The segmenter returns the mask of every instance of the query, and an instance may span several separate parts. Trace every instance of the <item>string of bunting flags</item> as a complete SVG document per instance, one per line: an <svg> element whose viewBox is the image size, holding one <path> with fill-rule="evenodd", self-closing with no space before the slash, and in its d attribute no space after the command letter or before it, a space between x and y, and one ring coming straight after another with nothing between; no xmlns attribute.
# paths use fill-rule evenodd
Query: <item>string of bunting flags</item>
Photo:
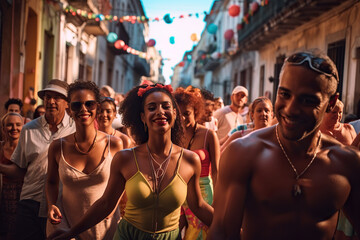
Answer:
<svg viewBox="0 0 360 240"><path fill-rule="evenodd" d="M114 47L119 50L123 50L129 53L130 54L136 55L140 57L145 59L147 57L147 53L145 52L140 51L133 48L132 48L126 44L125 43L123 40L118 39L118 37L116 33L111 32L107 37L107 41L114 44Z"/></svg>
<svg viewBox="0 0 360 240"><path fill-rule="evenodd" d="M64 12L72 14L74 16L80 16L89 19L97 21L108 21L113 22L111 21L128 22L133 24L137 23L154 22L158 22L163 21L168 24L172 23L174 19L181 19L185 18L194 17L198 18L203 15L209 14L205 11L200 13L194 13L184 14L177 16L172 16L169 14L165 14L162 18L158 17L152 18L147 18L144 16L126 15L128 16L119 16L107 14L106 15L102 14L97 14L80 9L78 9L69 5L63 8Z"/></svg>

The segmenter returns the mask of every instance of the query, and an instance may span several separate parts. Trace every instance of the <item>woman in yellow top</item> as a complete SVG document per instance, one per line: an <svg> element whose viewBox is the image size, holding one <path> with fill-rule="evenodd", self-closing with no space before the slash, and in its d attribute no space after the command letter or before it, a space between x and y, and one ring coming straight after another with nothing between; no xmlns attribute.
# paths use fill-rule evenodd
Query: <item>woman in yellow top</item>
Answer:
<svg viewBox="0 0 360 240"><path fill-rule="evenodd" d="M115 155L112 164L109 182L103 196L95 203L78 223L68 231L64 232L59 238L66 239L73 237L105 218L114 208L122 192L126 189L128 200L126 207L125 214L119 224L113 239L160 239L164 240L181 239L178 228L181 206L186 199L188 204L197 217L207 225L211 225L213 208L205 202L201 196L199 181L201 165L198 155L179 146L180 140L183 135L179 109L171 93L171 86L164 86L160 84L139 86L130 91L120 110L123 115L123 125L130 127L138 146L132 149L122 150Z"/></svg>

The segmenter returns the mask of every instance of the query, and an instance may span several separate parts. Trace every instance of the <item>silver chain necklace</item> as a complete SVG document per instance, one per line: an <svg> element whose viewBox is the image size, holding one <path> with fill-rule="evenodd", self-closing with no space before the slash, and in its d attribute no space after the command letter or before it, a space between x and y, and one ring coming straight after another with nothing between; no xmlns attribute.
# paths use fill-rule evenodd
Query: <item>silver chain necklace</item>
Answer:
<svg viewBox="0 0 360 240"><path fill-rule="evenodd" d="M148 144L146 144L148 153L150 157L158 166L158 167L156 170L154 167L154 171L156 179L162 178L164 175L166 171L168 163L170 159L172 151L173 144L171 144L171 148L170 149L169 154L166 158L161 164L158 162L156 160L153 156L149 148ZM164 164L164 168L163 166ZM152 161L151 162L152 164Z"/></svg>
<svg viewBox="0 0 360 240"><path fill-rule="evenodd" d="M292 168L296 176L295 181L296 179L296 182L293 187L292 192L293 196L296 197L300 196L302 193L302 191L300 185L298 184L298 180L308 169L311 165L315 159L317 155L317 150L319 146L321 137L321 131L317 143L314 155L308 164L303 171L299 174L292 162L288 156L279 138L278 129L278 125L276 125L276 134L277 140L281 149L290 165Z"/></svg>

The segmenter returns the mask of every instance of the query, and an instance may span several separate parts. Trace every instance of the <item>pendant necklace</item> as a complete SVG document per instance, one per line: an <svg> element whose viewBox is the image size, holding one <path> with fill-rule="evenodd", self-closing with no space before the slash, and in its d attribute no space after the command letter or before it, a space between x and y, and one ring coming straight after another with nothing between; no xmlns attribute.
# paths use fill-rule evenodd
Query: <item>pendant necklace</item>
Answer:
<svg viewBox="0 0 360 240"><path fill-rule="evenodd" d="M153 156L149 148L148 144L146 144L148 153L151 159L150 160L155 176L155 180L160 179L162 180L163 176L164 176L170 159L172 151L173 144L172 143L170 149L169 154L166 158L162 163L159 163ZM155 162L158 166L158 168L156 170L153 162Z"/></svg>
<svg viewBox="0 0 360 240"><path fill-rule="evenodd" d="M173 144L171 144L170 150L168 155L164 161L161 164L157 162L150 151L148 144L146 142L146 145L149 157L151 167L152 171L152 176L154 179L154 191L156 195L154 210L154 218L153 227L154 230L151 238L156 239L157 234L156 233L156 232L158 225L157 216L159 201L160 187L168 166L172 151ZM153 162L154 162L159 166L155 171L155 168Z"/></svg>
<svg viewBox="0 0 360 240"><path fill-rule="evenodd" d="M95 135L95 136L93 141L88 150L85 152L80 149L77 142L76 135L74 132L74 141L76 150L80 153L85 155L89 154L92 149L94 148L97 138L97 129Z"/></svg>
<svg viewBox="0 0 360 240"><path fill-rule="evenodd" d="M299 178L306 172L311 165L315 159L317 155L317 150L319 146L321 137L321 133L319 130L320 134L320 135L318 139L314 154L312 158L308 164L303 171L299 174L295 167L288 156L279 138L278 129L278 125L276 125L276 134L277 140L282 151L293 170L296 176L295 180L295 184L293 186L292 193L294 197L300 197L298 196L302 195L302 190L299 184L298 183Z"/></svg>

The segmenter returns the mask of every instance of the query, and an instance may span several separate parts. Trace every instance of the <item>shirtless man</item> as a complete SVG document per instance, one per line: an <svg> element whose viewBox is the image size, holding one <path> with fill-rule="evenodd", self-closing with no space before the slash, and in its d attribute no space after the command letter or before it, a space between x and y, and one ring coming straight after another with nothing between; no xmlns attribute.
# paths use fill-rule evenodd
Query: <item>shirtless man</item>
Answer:
<svg viewBox="0 0 360 240"><path fill-rule="evenodd" d="M267 128L261 129L231 143L224 152L220 164L220 173L215 191L214 204L214 216L208 239L308 239L332 239L335 232L339 210L343 209L345 213L352 223L356 232L360 233L360 204L360 153L355 150L342 145L334 139L320 132L319 127L325 113L331 111L336 102L336 91L338 75L335 65L327 56L315 52L309 53L302 53L292 54L286 61L281 72L280 81L275 107L276 116L280 124Z"/></svg>
<svg viewBox="0 0 360 240"><path fill-rule="evenodd" d="M356 132L354 128L351 124L345 123L341 123L342 115L343 117L343 112L344 104L339 100L337 100L335 106L331 112L327 112L325 115L323 120L320 126L320 131L325 134L329 135L333 137L343 144L346 145L351 145L354 140L356 136Z"/></svg>

